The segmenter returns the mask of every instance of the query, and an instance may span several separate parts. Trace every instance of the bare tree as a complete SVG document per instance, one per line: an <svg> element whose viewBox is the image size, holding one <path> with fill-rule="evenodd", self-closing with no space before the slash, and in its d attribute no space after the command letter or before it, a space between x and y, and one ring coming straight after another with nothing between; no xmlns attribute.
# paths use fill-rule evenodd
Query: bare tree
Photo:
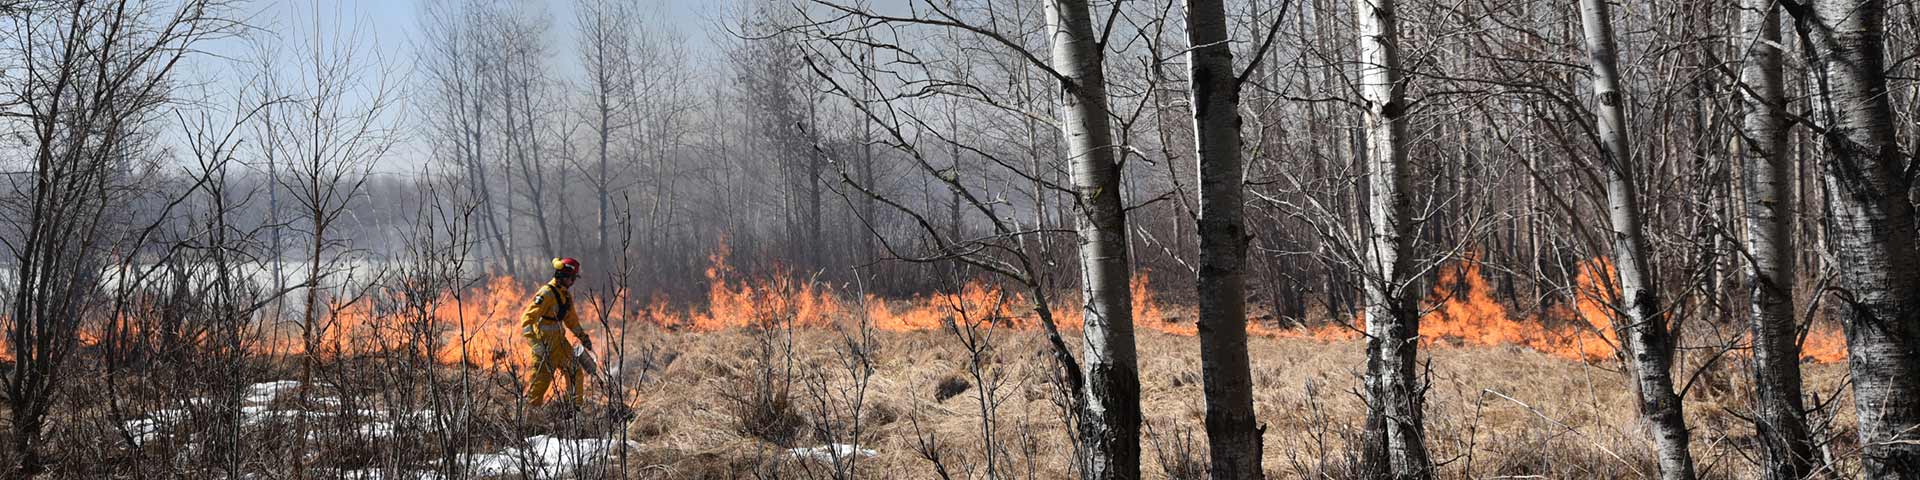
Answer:
<svg viewBox="0 0 1920 480"><path fill-rule="evenodd" d="M484 52L496 63L485 78L489 100L497 101L504 113L496 117L500 129L502 161L506 168L509 243L513 241L516 214L532 226L535 252L515 252L514 259L542 259L560 255L560 247L554 236L568 223L566 197L556 193L553 185L564 185L568 169L554 168L563 164L554 158L565 154L564 150L553 148L551 140L559 129L550 116L559 102L552 98L555 82L547 73L551 66L546 39L553 21L537 5L514 3L494 11L484 26L492 33L493 41ZM529 265L518 271L538 271Z"/></svg>
<svg viewBox="0 0 1920 480"><path fill-rule="evenodd" d="M1430 478L1432 466L1426 451L1423 414L1424 387L1417 369L1420 313L1411 279L1413 267L1414 222L1408 197L1407 106L1400 57L1398 18L1394 0L1364 0L1356 4L1360 62L1359 89L1365 104L1366 158L1368 163L1367 200L1369 229L1361 261L1366 310L1367 350L1366 391L1368 411L1361 464L1369 478Z"/></svg>
<svg viewBox="0 0 1920 480"><path fill-rule="evenodd" d="M450 163L465 181L465 188L473 192L480 205L476 221L489 254L497 269L508 270L512 253L505 226L508 221L501 219L487 157L487 128L495 112L488 98L483 80L497 67L484 52L492 42L492 35L483 29L489 7L473 0L435 0L423 3L422 20L425 40L417 62L429 87L430 94L416 97L423 106L418 109L432 113L425 118L431 127L436 159Z"/></svg>
<svg viewBox="0 0 1920 480"><path fill-rule="evenodd" d="M1648 423L1656 445L1661 477L1670 480L1692 480L1695 474L1681 399L1675 392L1672 373L1675 344L1668 323L1669 312L1663 310L1650 266L1635 173L1635 156L1628 143L1624 96L1618 72L1616 46L1609 12L1602 0L1581 0L1580 6L1597 104L1597 127L1605 173L1610 228L1608 235L1619 288L1616 329L1620 331L1639 396L1639 412Z"/></svg>
<svg viewBox="0 0 1920 480"><path fill-rule="evenodd" d="M1121 480L1139 478L1140 422L1139 381L1133 325L1126 212L1122 205L1117 147L1113 139L1104 70L1105 45L1091 18L1091 3L1085 0L1052 0L1045 3L1053 52L1051 61L1062 90L1062 127L1072 168L1076 227L1080 240L1081 293L1084 304L1083 409L1080 430L1084 479Z"/></svg>
<svg viewBox="0 0 1920 480"><path fill-rule="evenodd" d="M594 138L594 160L587 178L593 187L596 204L595 253L602 258L613 258L608 248L613 180L610 157L616 134L632 124L629 112L638 100L633 91L636 74L632 56L637 38L634 32L638 20L630 3L604 0L580 1L576 6L581 56L587 71L586 87L589 105L588 119Z"/></svg>
<svg viewBox="0 0 1920 480"><path fill-rule="evenodd" d="M1199 303L1198 335L1200 342L1210 460L1209 477L1216 479L1256 479L1264 476L1261 466L1263 428L1255 415L1248 349L1245 267L1249 235L1244 224L1244 169L1242 154L1240 103L1241 77L1235 73L1224 2L1220 0L1187 0L1187 34L1192 48L1189 61L1200 205L1197 225L1200 265L1196 280Z"/></svg>
<svg viewBox="0 0 1920 480"><path fill-rule="evenodd" d="M1787 102L1784 90L1779 11L1772 0L1749 0L1741 2L1741 42L1747 46L1741 76L1740 96L1745 111L1739 147L1743 164L1748 264L1750 281L1753 345L1753 377L1756 394L1755 430L1761 439L1761 461L1766 477L1772 480L1806 479L1814 463L1812 440L1804 416L1798 328L1794 296L1797 275L1793 226L1797 219L1793 179L1799 167L1788 157Z"/></svg>
<svg viewBox="0 0 1920 480"><path fill-rule="evenodd" d="M26 164L16 173L8 173L10 188L5 198L7 251L13 278L4 321L6 351L11 360L3 379L9 422L10 477L27 478L42 472L46 464L37 449L50 410L66 379L58 379L77 344L79 327L105 307L101 275L113 252L137 252L137 242L125 243L117 220L139 173L138 162L145 151L144 124L169 97L174 69L203 40L232 32L237 25L223 18L223 2L200 0L171 5L125 0L99 3L75 2L30 5L10 4L5 9L4 55L13 62L0 103L6 112L7 141L23 153ZM193 195L191 190L174 197L173 206Z"/></svg>
<svg viewBox="0 0 1920 480"><path fill-rule="evenodd" d="M272 179L286 189L298 215L294 229L305 236L302 315L298 324L302 357L300 382L311 384L330 346L325 343L336 322L336 300L357 297L347 293L360 285L350 285L341 278L351 268L344 253L351 250L340 224L354 212L375 166L394 146L394 87L376 56L369 71L368 51L344 26L323 27L320 23L319 2L312 4L313 23L304 42L289 50L298 56L289 60L296 79L268 83L286 89L268 94L290 100L270 107L277 122L262 143L278 149L275 156L287 160L286 175ZM262 66L266 75L285 75L271 63ZM301 389L303 403L309 389Z"/></svg>
<svg viewBox="0 0 1920 480"><path fill-rule="evenodd" d="M1823 0L1781 3L1794 16L1813 82L1815 115L1825 149L1823 187L1826 200L1826 248L1837 272L1831 294L1845 327L1865 478L1913 478L1920 473L1920 401L1920 335L1920 269L1920 250L1916 250L1915 207L1911 199L1914 166L1912 152L1902 152L1896 138L1887 89L1885 35L1886 2L1878 0Z"/></svg>

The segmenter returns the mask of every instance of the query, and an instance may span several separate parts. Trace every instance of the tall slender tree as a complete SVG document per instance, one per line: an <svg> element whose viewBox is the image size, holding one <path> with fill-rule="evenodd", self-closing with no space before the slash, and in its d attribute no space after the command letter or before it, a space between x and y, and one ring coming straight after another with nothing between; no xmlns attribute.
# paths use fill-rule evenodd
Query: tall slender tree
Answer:
<svg viewBox="0 0 1920 480"><path fill-rule="evenodd" d="M1826 247L1837 271L1832 297L1845 327L1865 478L1920 478L1920 400L1920 330L1920 254L1912 200L1914 166L1910 152L1902 152L1896 141L1886 75L1885 23L1887 4L1880 0L1818 0L1781 3L1795 18L1815 88L1815 111L1825 149L1823 187L1826 199Z"/></svg>
<svg viewBox="0 0 1920 480"><path fill-rule="evenodd" d="M1619 330L1637 387L1639 414L1646 420L1654 438L1661 478L1669 480L1690 480L1696 477L1680 398L1675 392L1671 369L1675 346L1650 268L1639 197L1634 177L1635 157L1627 139L1624 99L1617 62L1617 52L1610 14L1603 0L1580 0L1580 4L1596 99L1597 127L1605 177L1610 241L1618 288L1615 328Z"/></svg>
<svg viewBox="0 0 1920 480"><path fill-rule="evenodd" d="M1240 83L1235 73L1223 0L1186 0L1187 33L1191 45L1189 65L1200 202L1197 224L1200 264L1196 282L1199 313L1198 326L1206 410L1205 426L1209 442L1211 479L1262 479L1261 465L1263 428L1259 428L1253 405L1246 321L1245 274L1248 237L1243 218L1244 167L1241 156Z"/></svg>
<svg viewBox="0 0 1920 480"><path fill-rule="evenodd" d="M1395 0L1359 0L1355 9L1360 65L1359 89L1365 106L1366 161L1368 166L1367 201L1369 228L1361 260L1366 307L1367 355L1365 390L1368 405L1361 459L1366 478L1430 478L1432 466L1426 450L1423 432L1423 388L1416 366L1420 315L1409 284L1412 262L1413 224L1408 197L1407 107L1398 43L1399 32Z"/></svg>
<svg viewBox="0 0 1920 480"><path fill-rule="evenodd" d="M1138 374L1129 282L1130 270L1125 210L1121 201L1120 170L1110 124L1103 51L1087 0L1050 0L1045 3L1053 56L1051 60L1062 90L1062 129L1071 165L1076 226L1080 241L1081 285L1084 316L1084 346L1080 430L1082 473L1084 479L1121 480L1139 478L1139 432L1141 421Z"/></svg>
<svg viewBox="0 0 1920 480"><path fill-rule="evenodd" d="M602 259L615 258L610 250L610 228L612 224L612 193L616 190L612 151L616 137L635 124L630 113L638 103L633 55L636 41L637 15L630 3L622 1L598 0L581 0L576 3L579 48L586 75L584 86L588 104L585 115L593 136L593 161L584 168L588 182L592 187L595 204L595 254Z"/></svg>
<svg viewBox="0 0 1920 480"><path fill-rule="evenodd" d="M1761 441L1762 471L1769 480L1794 480L1807 477L1813 467L1813 447L1803 412L1799 342L1793 294L1796 275L1794 228L1796 200L1792 186L1798 167L1787 155L1786 100L1784 91L1779 11L1773 0L1743 0L1741 7L1742 42L1747 46L1738 92L1745 108L1739 145L1743 167L1748 262L1753 342L1753 377L1756 394L1754 424Z"/></svg>

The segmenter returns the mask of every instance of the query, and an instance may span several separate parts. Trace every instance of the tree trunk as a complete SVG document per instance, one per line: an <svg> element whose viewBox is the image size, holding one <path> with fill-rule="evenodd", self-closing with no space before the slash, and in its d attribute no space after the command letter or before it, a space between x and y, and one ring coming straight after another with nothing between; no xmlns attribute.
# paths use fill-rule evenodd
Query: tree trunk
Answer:
<svg viewBox="0 0 1920 480"><path fill-rule="evenodd" d="M1637 189L1634 181L1632 152L1626 140L1624 107L1617 67L1617 55L1609 14L1602 0L1581 0L1581 11L1597 100L1597 128L1603 148L1613 261L1618 275L1619 307L1623 321L1613 322L1621 332L1639 393L1639 411L1654 437L1661 478L1670 480L1693 479L1695 474L1681 400L1673 388L1672 368L1673 344L1649 266Z"/></svg>
<svg viewBox="0 0 1920 480"><path fill-rule="evenodd" d="M1908 196L1912 186L1912 171L1895 141L1885 73L1885 3L1877 0L1822 0L1788 10L1797 17L1797 27L1813 56L1807 62L1815 68L1816 110L1826 148L1824 187L1828 215L1826 244L1836 266L1836 307L1844 320L1866 478L1920 478L1920 401L1920 312L1920 251L1916 251L1915 208Z"/></svg>
<svg viewBox="0 0 1920 480"><path fill-rule="evenodd" d="M1139 478L1139 430L1141 421L1139 385L1131 308L1125 211L1120 198L1120 170L1112 140L1103 70L1103 48L1098 42L1088 0L1055 0L1045 3L1055 69L1061 75L1063 131L1068 150L1076 199L1076 225L1079 239L1084 310L1084 385L1081 391L1080 449L1081 474L1084 479L1122 480Z"/></svg>
<svg viewBox="0 0 1920 480"><path fill-rule="evenodd" d="M1365 119L1368 178L1368 235L1362 262L1367 339L1366 395L1368 410L1362 449L1363 476L1369 478L1431 478L1432 465L1424 445L1422 404L1424 387L1417 373L1419 314L1409 288L1413 221L1409 212L1404 89L1399 64L1398 31L1394 0L1360 0L1355 4L1356 26L1359 31L1360 92L1367 107Z"/></svg>
<svg viewBox="0 0 1920 480"><path fill-rule="evenodd" d="M603 72L597 79L596 97L595 101L598 115L597 136L597 176L595 180L596 218L595 251L600 262L610 262L614 257L609 250L610 187L609 166L609 146L612 134L611 127L610 86ZM601 66L602 71L607 67Z"/></svg>
<svg viewBox="0 0 1920 480"><path fill-rule="evenodd" d="M490 185L491 177L487 172L484 151L484 132L486 117L486 104L478 83L463 79L463 85L472 85L472 92L464 86L458 90L458 101L471 109L471 116L460 121L464 134L462 141L468 146L463 151L468 155L466 162L469 188L479 197L487 237L491 240L492 248L502 271L512 271L510 249L497 214ZM476 61L476 74L485 63Z"/></svg>
<svg viewBox="0 0 1920 480"><path fill-rule="evenodd" d="M1740 91L1745 110L1740 153L1743 163L1748 239L1751 314L1754 339L1753 362L1756 396L1755 429L1762 442L1761 457L1764 476L1771 480L1797 480L1807 477L1813 468L1813 447L1803 413L1800 357L1793 292L1796 277L1795 246L1792 227L1795 216L1792 180L1797 168L1786 156L1787 130L1782 113L1786 111L1778 11L1771 0L1744 0L1741 10L1742 41L1751 46L1743 68Z"/></svg>
<svg viewBox="0 0 1920 480"><path fill-rule="evenodd" d="M948 237L960 242L962 238L962 193L958 187L950 185L948 189L947 206L947 217ZM961 144L956 141L949 145L951 167L948 174L953 176L957 184L963 178L961 173L963 156ZM961 132L958 122L958 106L954 104L948 104L951 109L948 113L949 127L953 132Z"/></svg>
<svg viewBox="0 0 1920 480"><path fill-rule="evenodd" d="M548 197L546 189L544 159L546 155L539 142L538 116L534 110L532 95L535 85L535 78L525 77L518 86L523 130L517 133L520 137L517 150L520 166L527 184L529 209L533 217L541 252L535 256L539 258L548 258L560 255L551 232L553 225L548 221L550 217L566 217L560 214L550 213L546 208L551 204L564 204L564 198L558 196ZM536 61L523 55L521 67L532 73L539 67Z"/></svg>
<svg viewBox="0 0 1920 480"><path fill-rule="evenodd" d="M1189 62L1200 203L1197 226L1200 260L1196 284L1199 312L1198 327L1206 408L1205 422L1210 454L1209 476L1214 479L1261 479L1262 433L1253 406L1247 335L1244 274L1248 239L1243 220L1243 174L1239 83L1235 75L1223 0L1187 0L1187 31L1192 49Z"/></svg>
<svg viewBox="0 0 1920 480"><path fill-rule="evenodd" d="M860 167L860 178L863 185L875 185L875 165L873 125L872 117L861 115L861 149L862 161ZM860 239L860 248L857 263L880 257L874 235L861 233L857 235ZM859 210L862 221L877 225L877 202L870 196L864 195L860 197ZM867 68L874 68L876 56L873 47L869 47L863 58ZM863 95L873 95L865 81L861 87ZM890 282L891 278L882 278L880 283ZM873 271L885 271L880 269L877 265Z"/></svg>
<svg viewBox="0 0 1920 480"><path fill-rule="evenodd" d="M817 115L818 102L809 96L806 138L810 144L806 156L805 174L806 178L806 245L807 251L801 259L811 269L821 269L827 262L825 255L826 247L822 241L823 203L821 176L825 161L823 148L819 132L819 123Z"/></svg>

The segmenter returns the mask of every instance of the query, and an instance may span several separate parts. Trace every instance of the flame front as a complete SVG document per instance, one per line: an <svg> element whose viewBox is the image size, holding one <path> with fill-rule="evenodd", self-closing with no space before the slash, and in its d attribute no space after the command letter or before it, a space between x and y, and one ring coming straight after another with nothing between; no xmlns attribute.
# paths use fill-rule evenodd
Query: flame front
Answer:
<svg viewBox="0 0 1920 480"><path fill-rule="evenodd" d="M763 278L744 278L727 263L728 251L723 247L709 256L707 299L703 306L678 308L664 296L653 296L643 306L627 298L605 299L577 293L577 309L590 330L614 329L596 334L614 337L630 318L673 330L703 332L749 327L825 327L863 317L877 330L920 331L969 324L1021 329L1037 328L1038 321L1029 298L984 281L972 281L953 291L891 302L868 294L849 306L840 292L779 269ZM316 355L329 357L410 351L446 364L468 364L487 368L522 369L530 365L518 319L534 288L502 275L475 287L419 299L396 293L328 306L317 323ZM1619 342L1612 326L1613 268L1604 258L1580 263L1573 287L1573 302L1518 315L1496 298L1477 259L1470 256L1442 266L1435 285L1421 300L1423 342L1440 346L1520 346L1568 359L1598 360L1612 357ZM1148 272L1138 272L1130 283L1135 327L1184 336L1196 335L1197 325L1168 314L1152 291ZM1306 328L1283 328L1256 321L1248 323L1249 334L1271 338L1356 339L1364 329L1362 317L1346 323ZM1845 337L1834 328L1816 328L1805 335L1803 359L1827 363L1846 359ZM297 326L268 330L269 341L253 343L249 350L269 355L301 355L308 349ZM112 323L78 332L83 345L99 345L110 329L119 339L146 335L124 315ZM1083 309L1069 300L1050 305L1060 329L1070 331L1082 327ZM6 345L0 345L0 358L12 358Z"/></svg>

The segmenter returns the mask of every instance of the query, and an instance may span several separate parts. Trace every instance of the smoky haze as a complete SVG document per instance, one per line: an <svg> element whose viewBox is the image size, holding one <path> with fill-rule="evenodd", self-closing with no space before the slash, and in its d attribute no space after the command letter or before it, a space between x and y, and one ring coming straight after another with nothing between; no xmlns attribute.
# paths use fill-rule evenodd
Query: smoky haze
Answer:
<svg viewBox="0 0 1920 480"><path fill-rule="evenodd" d="M1914 167L1920 120L1920 2L1864 0L1357 0L550 0L0 0L0 388L9 421L0 464L9 478L325 476L331 478L1365 478L1908 478L1920 464L1920 249Z"/></svg>

